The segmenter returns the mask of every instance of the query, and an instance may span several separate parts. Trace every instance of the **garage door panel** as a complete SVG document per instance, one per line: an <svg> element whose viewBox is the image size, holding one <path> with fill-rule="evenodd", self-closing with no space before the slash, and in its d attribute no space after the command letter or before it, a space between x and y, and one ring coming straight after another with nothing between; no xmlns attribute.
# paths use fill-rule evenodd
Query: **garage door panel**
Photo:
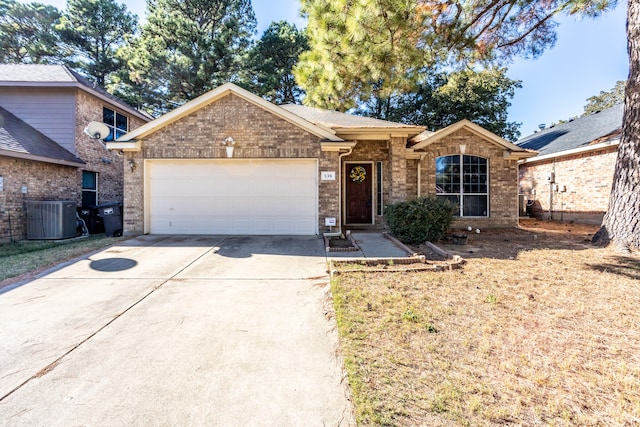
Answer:
<svg viewBox="0 0 640 427"><path fill-rule="evenodd" d="M287 189L289 194L293 196L302 195L307 192L309 188L311 183L307 180L303 180L299 179L293 182L286 182L283 178L283 182L280 184Z"/></svg>
<svg viewBox="0 0 640 427"><path fill-rule="evenodd" d="M302 199L298 199L296 200L289 200L286 209L294 216L304 216L306 212L306 204L313 201L306 201Z"/></svg>
<svg viewBox="0 0 640 427"><path fill-rule="evenodd" d="M315 160L233 160L188 160L148 161L149 181L147 190L149 194L149 228L151 233L162 234L317 234L317 165Z"/></svg>

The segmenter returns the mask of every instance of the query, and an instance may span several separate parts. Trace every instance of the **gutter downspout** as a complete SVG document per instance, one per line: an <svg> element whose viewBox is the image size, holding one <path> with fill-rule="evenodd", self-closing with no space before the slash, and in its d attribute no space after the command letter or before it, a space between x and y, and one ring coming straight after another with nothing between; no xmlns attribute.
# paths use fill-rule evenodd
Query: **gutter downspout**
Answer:
<svg viewBox="0 0 640 427"><path fill-rule="evenodd" d="M338 211L338 222L337 220L338 227L338 231L329 233L329 232L322 233L324 237L335 237L343 235L341 230L342 222L341 218L342 216L342 196L341 192L342 178L342 158L351 154L354 148L350 147L347 152L341 153L339 156L338 181L339 190Z"/></svg>
<svg viewBox="0 0 640 427"><path fill-rule="evenodd" d="M554 196L553 191L555 183L555 171L556 161L554 158L553 166L549 181L549 204L548 219L551 220L553 219L553 210Z"/></svg>

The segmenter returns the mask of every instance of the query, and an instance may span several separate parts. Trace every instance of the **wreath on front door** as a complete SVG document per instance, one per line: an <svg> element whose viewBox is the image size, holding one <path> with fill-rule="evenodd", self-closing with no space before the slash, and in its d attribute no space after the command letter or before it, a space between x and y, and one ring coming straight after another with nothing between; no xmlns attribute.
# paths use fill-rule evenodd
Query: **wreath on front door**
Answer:
<svg viewBox="0 0 640 427"><path fill-rule="evenodd" d="M356 166L354 167L353 167L349 175L353 182L357 183L361 183L365 181L366 177L366 171L364 167L360 166Z"/></svg>

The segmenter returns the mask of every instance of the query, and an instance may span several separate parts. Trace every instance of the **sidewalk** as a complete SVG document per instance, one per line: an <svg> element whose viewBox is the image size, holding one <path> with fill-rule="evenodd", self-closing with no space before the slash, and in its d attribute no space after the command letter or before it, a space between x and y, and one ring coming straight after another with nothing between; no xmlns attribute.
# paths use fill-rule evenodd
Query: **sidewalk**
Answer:
<svg viewBox="0 0 640 427"><path fill-rule="evenodd" d="M412 255L399 247L390 240L384 237L383 232L377 231L375 232L352 232L351 235L359 247L359 251L339 252L327 252L327 258L334 259L340 258L381 259L406 258Z"/></svg>

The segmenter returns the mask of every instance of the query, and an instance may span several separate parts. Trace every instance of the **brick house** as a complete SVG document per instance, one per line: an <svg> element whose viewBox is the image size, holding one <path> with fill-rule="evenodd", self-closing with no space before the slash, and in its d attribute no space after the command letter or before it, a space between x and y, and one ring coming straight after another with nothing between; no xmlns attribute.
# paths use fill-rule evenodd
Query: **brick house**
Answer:
<svg viewBox="0 0 640 427"><path fill-rule="evenodd" d="M107 150L105 144L86 135L84 129L90 121L105 122L113 132L107 139L119 136L147 122L150 118L104 91L94 86L83 77L63 65L15 65L1 64L0 70L0 239L26 237L26 222L24 202L31 200L75 200L79 206L123 200L123 159L117 153Z"/></svg>
<svg viewBox="0 0 640 427"><path fill-rule="evenodd" d="M547 128L526 137L517 142L518 146L538 151L540 155L520 161L519 170L519 188L529 201L528 211L530 215L540 219L551 219L587 223L600 224L608 207L622 125L623 103L613 107L558 125Z"/></svg>
<svg viewBox="0 0 640 427"><path fill-rule="evenodd" d="M424 128L296 105L277 106L232 84L227 83L106 145L124 153L124 234L312 234L349 229L383 229L385 205L422 195L437 194L460 202L459 222L476 227L517 226L517 161L535 154L514 145L466 120L434 133L424 132Z"/></svg>

